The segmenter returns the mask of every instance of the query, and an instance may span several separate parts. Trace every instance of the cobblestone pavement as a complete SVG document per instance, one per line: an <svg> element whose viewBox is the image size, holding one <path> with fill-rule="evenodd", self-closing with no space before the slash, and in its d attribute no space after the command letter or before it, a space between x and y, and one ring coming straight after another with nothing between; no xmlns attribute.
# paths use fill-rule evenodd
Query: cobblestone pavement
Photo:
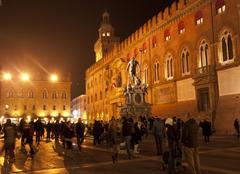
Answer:
<svg viewBox="0 0 240 174"><path fill-rule="evenodd" d="M106 149L106 145L102 145L92 146L92 138L87 138L80 153L75 146L73 150L67 150L63 149L61 144L52 142L48 142L42 141L40 145L36 147L36 153L33 158L22 152L19 147L19 142L17 143L16 152L16 162L12 165L4 163L3 153L0 157L1 174L16 173L22 174L23 173L55 174L66 173L73 174L77 173L92 174L96 173L101 174L123 174L127 173L136 174L146 173L151 174L160 174L167 173L162 170L162 165L161 157L155 156L155 144L151 135L147 138L144 138L141 148L141 154L136 156L131 160L127 160L127 157L124 153L119 156L119 162L116 164L112 164L110 150ZM214 136L210 143L206 145L201 140L200 151L201 167L204 174L240 174L240 141L237 141L233 136ZM179 173L185 174L187 172L184 171ZM27 146L26 148L27 152L29 149ZM0 146L2 146L2 142L0 142Z"/></svg>

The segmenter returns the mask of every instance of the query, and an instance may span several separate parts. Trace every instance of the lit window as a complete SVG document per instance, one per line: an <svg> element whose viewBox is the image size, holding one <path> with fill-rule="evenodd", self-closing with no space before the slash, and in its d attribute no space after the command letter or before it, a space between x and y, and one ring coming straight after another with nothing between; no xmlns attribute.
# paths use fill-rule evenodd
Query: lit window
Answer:
<svg viewBox="0 0 240 174"><path fill-rule="evenodd" d="M48 97L47 91L45 89L42 94L42 98L45 99L49 98Z"/></svg>
<svg viewBox="0 0 240 174"><path fill-rule="evenodd" d="M215 6L217 14L221 14L221 13L225 12L226 9L225 0L217 0Z"/></svg>
<svg viewBox="0 0 240 174"><path fill-rule="evenodd" d="M185 32L185 26L183 21L182 21L180 22L179 22L178 26L178 30L179 34L181 34Z"/></svg>
<svg viewBox="0 0 240 174"><path fill-rule="evenodd" d="M102 33L102 36L105 37L106 36L105 33Z"/></svg>
<svg viewBox="0 0 240 174"><path fill-rule="evenodd" d="M33 98L33 91L29 91L28 94L28 96L29 98Z"/></svg>
<svg viewBox="0 0 240 174"><path fill-rule="evenodd" d="M152 41L152 48L158 47L157 46L157 40L156 36L153 36Z"/></svg>
<svg viewBox="0 0 240 174"><path fill-rule="evenodd" d="M52 94L52 99L56 99L57 97L56 91L55 90Z"/></svg>
<svg viewBox="0 0 240 174"><path fill-rule="evenodd" d="M107 34L108 38L110 35L110 33L108 31Z"/></svg>
<svg viewBox="0 0 240 174"><path fill-rule="evenodd" d="M221 39L221 63L225 63L232 62L234 57L233 54L233 49L232 34L228 31L224 31L224 32Z"/></svg>
<svg viewBox="0 0 240 174"><path fill-rule="evenodd" d="M66 92L62 92L62 99L66 99L67 97L66 96Z"/></svg>
<svg viewBox="0 0 240 174"><path fill-rule="evenodd" d="M205 40L204 39L201 43L201 44L199 48L199 59L200 57L199 62L199 67L203 67L208 66L209 52L209 47Z"/></svg>
<svg viewBox="0 0 240 174"><path fill-rule="evenodd" d="M170 34L170 30L168 29L164 31L164 35L165 41L169 41L171 38Z"/></svg>
<svg viewBox="0 0 240 174"><path fill-rule="evenodd" d="M147 44L145 42L142 47L142 52L145 53L147 52Z"/></svg>
<svg viewBox="0 0 240 174"><path fill-rule="evenodd" d="M201 11L198 11L195 15L195 19L196 25L199 25L203 23L203 15Z"/></svg>
<svg viewBox="0 0 240 174"><path fill-rule="evenodd" d="M189 51L185 48L184 48L181 55L181 61L182 71L182 75L188 75L190 73L189 68Z"/></svg>
<svg viewBox="0 0 240 174"><path fill-rule="evenodd" d="M165 77L168 81L169 80L173 79L173 59L171 54L169 52L166 57L165 64Z"/></svg>
<svg viewBox="0 0 240 174"><path fill-rule="evenodd" d="M154 65L154 82L158 82L160 78L160 72L159 67L160 69L160 65L157 61Z"/></svg>

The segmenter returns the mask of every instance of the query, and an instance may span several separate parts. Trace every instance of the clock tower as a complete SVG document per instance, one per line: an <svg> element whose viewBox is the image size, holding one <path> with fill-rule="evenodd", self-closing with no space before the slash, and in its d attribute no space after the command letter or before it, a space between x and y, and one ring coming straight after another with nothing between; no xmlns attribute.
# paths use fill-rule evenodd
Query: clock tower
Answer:
<svg viewBox="0 0 240 174"><path fill-rule="evenodd" d="M101 25L98 31L99 33L99 37L94 46L95 55L96 59L96 62L103 58L109 52L113 49L115 44L119 43L119 38L114 36L114 29L110 23L109 14L107 11L105 11L102 16L102 20Z"/></svg>

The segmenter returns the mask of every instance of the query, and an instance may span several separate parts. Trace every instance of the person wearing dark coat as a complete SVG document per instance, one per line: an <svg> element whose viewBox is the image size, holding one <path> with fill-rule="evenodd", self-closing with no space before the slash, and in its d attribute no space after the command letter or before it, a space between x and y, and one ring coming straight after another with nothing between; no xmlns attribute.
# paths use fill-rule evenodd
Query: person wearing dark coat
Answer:
<svg viewBox="0 0 240 174"><path fill-rule="evenodd" d="M44 128L40 118L35 122L36 139L36 143L39 145L40 144L40 140L42 133L42 131Z"/></svg>
<svg viewBox="0 0 240 174"><path fill-rule="evenodd" d="M133 122L132 118L128 118L127 120L124 116L123 120L122 129L122 134L125 140L126 146L128 157L128 159L131 159L132 158L131 149L131 141L133 133Z"/></svg>
<svg viewBox="0 0 240 174"><path fill-rule="evenodd" d="M168 170L169 174L174 174L175 172L175 154L177 147L177 133L175 131L177 130L172 126L174 126L174 122L172 118L167 118L165 122L166 130L167 128L166 133L168 144L169 153L168 166Z"/></svg>
<svg viewBox="0 0 240 174"><path fill-rule="evenodd" d="M188 167L191 173L192 174L199 174L201 173L200 168L200 163L198 149L199 146L198 139L199 126L196 121L195 119L191 118L190 114L189 117L189 118L185 123L183 127L182 140L182 142L184 146L184 152L186 159L186 160L188 163Z"/></svg>
<svg viewBox="0 0 240 174"><path fill-rule="evenodd" d="M164 145L162 145L164 133L164 123L158 116L158 119L157 117L155 121L154 119L152 130L153 130L153 134L155 138L155 140L157 151L157 155L162 155L163 151L162 146Z"/></svg>
<svg viewBox="0 0 240 174"><path fill-rule="evenodd" d="M50 142L50 138L52 137L50 137L52 129L52 124L49 120L46 126L47 136L46 138L48 142L49 140Z"/></svg>
<svg viewBox="0 0 240 174"><path fill-rule="evenodd" d="M67 149L71 149L72 147L72 139L74 136L74 130L69 120L66 124L66 125L63 131L64 139L67 146Z"/></svg>
<svg viewBox="0 0 240 174"><path fill-rule="evenodd" d="M81 151L81 146L84 140L85 125L83 124L81 118L79 118L78 121L75 126L75 131L77 138L77 142L79 150Z"/></svg>
<svg viewBox="0 0 240 174"><path fill-rule="evenodd" d="M209 144L208 143L210 142L211 128L211 123L205 120L200 124L202 129L202 135L203 133L205 143Z"/></svg>
<svg viewBox="0 0 240 174"><path fill-rule="evenodd" d="M134 125L134 129L132 137L132 141L134 152L134 153L138 154L139 152L139 145L142 139L141 131L140 130L138 126L138 122L135 122Z"/></svg>
<svg viewBox="0 0 240 174"><path fill-rule="evenodd" d="M17 134L17 132L15 124L12 124L10 119L7 119L7 121L3 128L4 138L5 157L6 158L10 157L9 158L9 161L12 162L15 160L14 149L15 149L15 145Z"/></svg>
<svg viewBox="0 0 240 174"><path fill-rule="evenodd" d="M235 119L234 124L234 126L236 133L238 139L240 136L240 127L239 120L237 119Z"/></svg>

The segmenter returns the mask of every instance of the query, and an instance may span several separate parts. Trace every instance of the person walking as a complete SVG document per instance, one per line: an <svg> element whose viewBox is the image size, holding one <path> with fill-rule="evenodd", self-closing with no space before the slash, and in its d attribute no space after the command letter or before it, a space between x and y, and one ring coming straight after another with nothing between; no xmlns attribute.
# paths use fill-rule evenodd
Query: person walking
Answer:
<svg viewBox="0 0 240 174"><path fill-rule="evenodd" d="M186 159L187 163L188 161L189 166L188 166L191 173L192 174L199 174L201 173L200 168L200 163L198 149L199 144L198 141L198 137L199 127L195 119L193 118L189 115L189 117L187 121L185 123L183 127L182 138L182 142L184 147L183 149Z"/></svg>
<svg viewBox="0 0 240 174"><path fill-rule="evenodd" d="M26 144L28 144L30 148L30 155L33 156L35 154L33 146L33 142L34 128L34 123L32 120L30 123L26 123L24 126L24 135L26 138Z"/></svg>
<svg viewBox="0 0 240 174"><path fill-rule="evenodd" d="M159 118L157 118L154 120L152 129L154 137L155 137L155 141L157 150L157 155L162 155L163 151L162 147L164 130L164 124L161 118L157 117Z"/></svg>
<svg viewBox="0 0 240 174"><path fill-rule="evenodd" d="M77 138L77 142L79 150L80 152L81 150L81 146L84 140L85 125L83 124L81 118L79 118L78 121L75 126L75 131Z"/></svg>
<svg viewBox="0 0 240 174"><path fill-rule="evenodd" d="M203 133L205 143L208 144L210 142L211 128L211 123L206 120L205 120L200 124L202 129L202 135Z"/></svg>
<svg viewBox="0 0 240 174"><path fill-rule="evenodd" d="M127 120L124 116L123 121L122 130L122 134L124 138L126 145L127 152L128 156L128 159L131 159L132 158L131 149L131 142L133 131L133 122L132 118L128 118Z"/></svg>
<svg viewBox="0 0 240 174"><path fill-rule="evenodd" d="M4 138L5 157L5 159L9 161L10 162L14 162L15 158L14 152L16 140L17 134L17 132L15 124L12 124L10 119L7 119L6 123L3 128Z"/></svg>
<svg viewBox="0 0 240 174"><path fill-rule="evenodd" d="M173 126L174 122L172 118L167 118L165 122L166 130L166 135L168 143L167 142L168 146L169 153L168 164L168 170L169 174L174 174L175 172L175 155L177 147L177 136L175 130Z"/></svg>
<svg viewBox="0 0 240 174"><path fill-rule="evenodd" d="M234 126L236 133L238 139L240 136L240 124L238 119L236 118L234 122Z"/></svg>
<svg viewBox="0 0 240 174"><path fill-rule="evenodd" d="M112 159L113 163L117 162L118 160L118 155L117 140L117 129L118 129L117 125L118 125L114 117L113 116L109 123L108 130L108 139L109 147L112 148Z"/></svg>
<svg viewBox="0 0 240 174"><path fill-rule="evenodd" d="M40 141L42 133L43 128L44 130L43 125L40 118L39 117L35 124L36 138L36 142L38 146L40 143Z"/></svg>
<svg viewBox="0 0 240 174"><path fill-rule="evenodd" d="M134 129L132 137L133 151L134 154L137 154L141 153L139 151L139 145L142 139L142 137L140 129L138 126L138 122L135 122L134 125Z"/></svg>
<svg viewBox="0 0 240 174"><path fill-rule="evenodd" d="M46 138L47 141L50 141L52 128L52 124L49 120L46 126L47 137Z"/></svg>

